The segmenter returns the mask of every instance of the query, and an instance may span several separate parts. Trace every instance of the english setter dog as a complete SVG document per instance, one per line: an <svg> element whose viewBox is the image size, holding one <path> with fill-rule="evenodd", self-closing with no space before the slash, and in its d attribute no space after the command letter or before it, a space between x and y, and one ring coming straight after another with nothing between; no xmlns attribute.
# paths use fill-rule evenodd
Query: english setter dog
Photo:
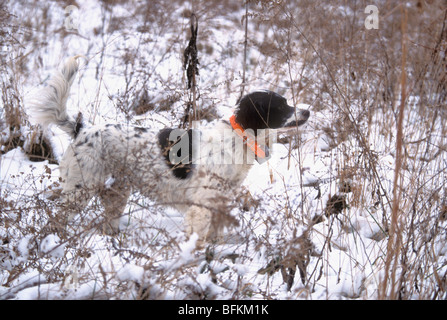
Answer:
<svg viewBox="0 0 447 320"><path fill-rule="evenodd" d="M285 98L271 91L258 91L246 95L238 102L234 114L228 121L222 120L211 129L164 129L160 131L147 128L117 124L86 126L78 116L77 120L66 113L66 105L71 85L78 70L77 56L69 59L60 71L56 72L39 94L38 101L29 106L30 118L44 128L53 123L70 135L72 141L60 162L60 172L62 184L61 200L70 210L70 220L82 210L96 194L100 198L105 210L105 219L109 232L119 232L119 221L131 192L137 191L161 204L171 206L184 213L186 234L196 233L202 241L215 237L220 228L219 221L228 214L230 204L236 197L254 161L262 162L269 158L268 148L272 141L273 129L284 128L290 130L304 124L310 116L310 111L289 106Z"/></svg>

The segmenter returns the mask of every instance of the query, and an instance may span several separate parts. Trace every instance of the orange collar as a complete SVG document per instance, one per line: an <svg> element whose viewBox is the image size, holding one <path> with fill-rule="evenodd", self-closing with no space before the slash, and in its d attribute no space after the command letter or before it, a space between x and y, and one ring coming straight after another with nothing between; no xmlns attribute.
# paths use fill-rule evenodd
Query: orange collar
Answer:
<svg viewBox="0 0 447 320"><path fill-rule="evenodd" d="M266 153L262 148L262 147L257 144L256 139L254 136L248 133L243 129L241 125L236 122L236 116L232 115L229 120L231 125L233 129L243 140L246 145L254 152L257 157L262 159L266 158Z"/></svg>

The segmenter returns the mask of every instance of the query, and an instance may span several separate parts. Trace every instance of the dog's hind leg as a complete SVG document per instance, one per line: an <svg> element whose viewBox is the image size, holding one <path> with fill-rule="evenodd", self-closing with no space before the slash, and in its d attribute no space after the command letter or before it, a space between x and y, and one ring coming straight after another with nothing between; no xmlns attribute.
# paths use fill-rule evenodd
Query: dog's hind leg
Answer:
<svg viewBox="0 0 447 320"><path fill-rule="evenodd" d="M101 184L101 169L97 167L94 167L95 161L85 157L77 157L73 148L68 148L59 166L62 183L61 201L67 215L67 219L69 223L74 219L76 215L81 213L93 197L100 190L99 187Z"/></svg>
<svg viewBox="0 0 447 320"><path fill-rule="evenodd" d="M99 195L102 203L105 209L104 213L104 217L103 232L106 234L113 235L118 233L119 231L120 218L124 211L129 197L131 192L131 188L125 184L121 183L115 182L111 187L102 189Z"/></svg>

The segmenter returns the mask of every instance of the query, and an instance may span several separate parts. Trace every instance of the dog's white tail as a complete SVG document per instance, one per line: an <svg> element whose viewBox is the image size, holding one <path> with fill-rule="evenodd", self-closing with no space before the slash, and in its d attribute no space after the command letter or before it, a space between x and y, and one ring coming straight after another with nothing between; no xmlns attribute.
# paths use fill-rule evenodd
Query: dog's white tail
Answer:
<svg viewBox="0 0 447 320"><path fill-rule="evenodd" d="M70 90L79 66L77 60L81 55L69 58L61 70L56 72L49 81L47 87L40 91L38 96L28 107L30 119L33 122L39 124L45 129L48 125L53 124L58 126L72 137L76 137L81 127L80 120L76 120L67 114L66 105Z"/></svg>

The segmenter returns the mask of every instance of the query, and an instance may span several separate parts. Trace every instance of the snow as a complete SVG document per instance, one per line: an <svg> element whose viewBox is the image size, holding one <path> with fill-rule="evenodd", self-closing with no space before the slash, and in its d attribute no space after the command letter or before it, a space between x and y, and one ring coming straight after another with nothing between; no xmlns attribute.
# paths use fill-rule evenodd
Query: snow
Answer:
<svg viewBox="0 0 447 320"><path fill-rule="evenodd" d="M141 282L143 279L144 272L144 268L141 267L133 264L127 264L119 270L116 275L117 279L122 282L127 281Z"/></svg>
<svg viewBox="0 0 447 320"><path fill-rule="evenodd" d="M367 181L368 169L361 178L350 179L352 191L344 194L349 205L336 216L324 217L327 201L340 190L340 179L354 167L360 167L369 161L356 140L329 136L324 129L333 125L334 113L330 109L316 110L305 101L297 107L311 109L311 117L300 133L288 143L277 143L272 148L272 157L267 163L254 165L243 186L251 198L248 209L236 204L231 213L238 218L240 225L227 231L229 241L198 249L198 235L187 237L184 232L183 217L179 212L159 205L137 194L133 194L121 219L121 234L113 238L90 226L101 217L101 207L95 198L77 220L78 225L61 227L56 203L46 199L45 194L59 179L59 168L47 162L30 162L21 147L11 150L0 157L0 198L2 206L0 220L0 299L135 299L144 288L149 299L375 299L382 279L388 236L382 217L390 212L383 192L392 195L395 163L395 137L382 134L383 118L373 114L369 147L377 162L381 187ZM171 15L178 16L178 31L156 25L150 34L137 32L138 27L148 24L139 16L133 17L127 4L116 4L110 12L98 1L77 0L77 18L81 19L78 32L65 37L55 34L39 52L40 69L23 81L25 104L60 63L70 55L85 54L90 60L81 69L72 89L68 111L75 116L81 110L86 121L93 124L116 122L159 128L179 123L183 104L187 99L182 70L181 53L184 48L189 21L181 16L187 4L174 9ZM211 19L206 34L213 50L209 55L201 57L199 85L204 105L216 105L218 115L229 118L240 91L243 30L239 22L245 12L242 8L225 17ZM179 97L167 112L157 109L129 120L123 112L116 112L122 99L136 100L143 89L150 93L149 101L156 104L171 97ZM252 64L248 71L250 90L267 87L275 80L269 78L276 64ZM293 283L288 289L282 275L293 259L307 262L304 285L297 268ZM433 268L440 274L445 274L446 241L434 237L433 254L440 259ZM70 141L59 129L51 128L48 134L59 159ZM67 17L58 2L50 2L48 11L52 17L51 28L56 28ZM130 18L136 20L124 30L102 33L112 22ZM33 7L24 8L10 4L19 21L31 11L40 20L41 12ZM136 51L138 60L126 66L121 54ZM252 61L263 60L263 53L252 47L247 54ZM270 272L258 272L281 258L283 265ZM18 266L25 266L16 278L9 277ZM347 16L353 15L349 8L339 7L338 11ZM436 172L439 168L430 164L426 168L426 172ZM310 245L304 247L303 240L309 230ZM317 216L323 216L321 224L310 223ZM287 88L285 80L273 87ZM442 189L442 183L433 178L433 184ZM445 229L445 221L440 220L437 227ZM409 128L417 118L408 117ZM106 186L111 187L114 181L111 176ZM292 101L290 91L286 91L288 102ZM407 172L404 183L412 178ZM415 155L421 155L423 151L415 149ZM97 18L104 17L106 26ZM300 70L298 62L292 69ZM1 139L7 139L7 130ZM180 37L184 41L172 42Z"/></svg>
<svg viewBox="0 0 447 320"><path fill-rule="evenodd" d="M43 239L40 244L40 249L42 253L47 254L53 258L58 259L58 258L62 258L64 255L65 244L61 242L60 238L56 235L52 234L50 234Z"/></svg>

